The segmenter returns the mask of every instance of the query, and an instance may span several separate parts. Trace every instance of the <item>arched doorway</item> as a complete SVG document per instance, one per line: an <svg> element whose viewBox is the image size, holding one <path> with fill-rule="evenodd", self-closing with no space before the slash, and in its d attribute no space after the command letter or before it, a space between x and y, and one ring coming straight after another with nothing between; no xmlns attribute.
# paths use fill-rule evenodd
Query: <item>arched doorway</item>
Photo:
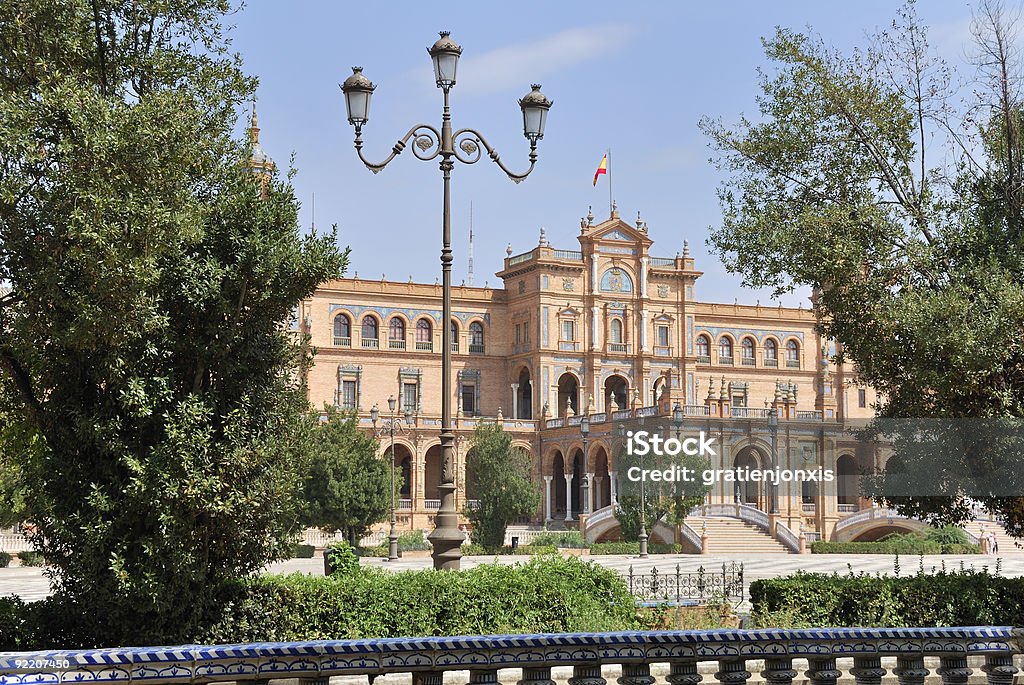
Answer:
<svg viewBox="0 0 1024 685"><path fill-rule="evenodd" d="M427 450L424 460L424 494L426 509L439 508L440 492L439 487L441 479L441 449L440 445L434 445Z"/></svg>
<svg viewBox="0 0 1024 685"><path fill-rule="evenodd" d="M584 476L583 469L583 453L581 449L577 449L573 454L572 461L572 476L571 493L572 513L574 518L577 518L579 513L583 512L582 499L582 480Z"/></svg>
<svg viewBox="0 0 1024 685"><path fill-rule="evenodd" d="M627 380L619 375L612 375L607 378L604 384L604 398L606 402L606 411L611 412L628 408L628 392L629 388Z"/></svg>
<svg viewBox="0 0 1024 685"><path fill-rule="evenodd" d="M516 391L517 413L515 418L524 419L532 419L532 388L529 370L524 367L520 372L517 383L518 383Z"/></svg>
<svg viewBox="0 0 1024 685"><path fill-rule="evenodd" d="M552 519L564 519L566 510L566 483L564 475L565 468L563 454L559 451L555 451L552 463L552 510L550 513Z"/></svg>
<svg viewBox="0 0 1024 685"><path fill-rule="evenodd" d="M738 481L733 484L735 500L740 503L751 505L760 508L761 482L754 482L747 478L742 482ZM744 471L756 470L760 469L761 455L754 447L747 447L739 452L734 459L734 468Z"/></svg>
<svg viewBox="0 0 1024 685"><path fill-rule="evenodd" d="M571 373L563 373L558 380L558 412L557 417L564 417L570 408L574 415L579 413L579 383L575 375Z"/></svg>
<svg viewBox="0 0 1024 685"><path fill-rule="evenodd" d="M412 486L412 454L410 449L406 446L402 444L396 444L394 449L393 460L394 467L400 471L395 475L400 477L400 482L397 488L396 497L403 500L411 500Z"/></svg>
<svg viewBox="0 0 1024 685"><path fill-rule="evenodd" d="M661 399L661 396L665 389L666 385L666 381L664 376L659 376L654 382L652 387L653 395L653 400L655 404Z"/></svg>
<svg viewBox="0 0 1024 685"><path fill-rule="evenodd" d="M595 511L611 504L611 487L607 452L603 446L598 446L590 453L591 467L592 471L595 475L594 488L594 492L593 496L594 500L593 508Z"/></svg>
<svg viewBox="0 0 1024 685"><path fill-rule="evenodd" d="M837 484L838 504L844 507L854 506L858 503L859 493L859 473L856 461L852 455L844 454L838 458L836 466Z"/></svg>

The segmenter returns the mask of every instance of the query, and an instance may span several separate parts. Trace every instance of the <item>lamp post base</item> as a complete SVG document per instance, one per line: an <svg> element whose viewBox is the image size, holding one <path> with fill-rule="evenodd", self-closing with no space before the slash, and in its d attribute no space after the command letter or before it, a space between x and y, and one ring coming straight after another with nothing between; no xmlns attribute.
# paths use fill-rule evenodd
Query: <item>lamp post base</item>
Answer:
<svg viewBox="0 0 1024 685"><path fill-rule="evenodd" d="M428 539L433 549L431 556L433 560L433 566L435 570L459 570L462 555L461 548L466 535L458 528L458 517L457 513L439 512L435 519L435 529L429 534Z"/></svg>
<svg viewBox="0 0 1024 685"><path fill-rule="evenodd" d="M642 528L639 537L640 551L639 558L648 558L648 535L645 528Z"/></svg>
<svg viewBox="0 0 1024 685"><path fill-rule="evenodd" d="M394 526L392 525L389 536L388 553L388 561L393 562L399 560L398 541L398 536Z"/></svg>

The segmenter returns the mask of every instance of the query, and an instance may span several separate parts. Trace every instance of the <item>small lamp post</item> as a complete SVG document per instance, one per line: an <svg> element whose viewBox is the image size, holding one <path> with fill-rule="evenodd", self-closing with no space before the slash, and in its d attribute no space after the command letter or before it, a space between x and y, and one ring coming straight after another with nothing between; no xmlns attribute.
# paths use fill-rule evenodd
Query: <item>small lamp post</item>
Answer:
<svg viewBox="0 0 1024 685"><path fill-rule="evenodd" d="M676 439L679 440L681 433L681 429L683 422L683 410L680 403L676 402L673 407L672 418Z"/></svg>
<svg viewBox="0 0 1024 685"><path fill-rule="evenodd" d="M396 528L396 491L394 457L395 453L395 433L404 431L404 426L410 424L412 416L411 411L406 407L403 417L404 424L399 422L395 414L396 406L395 396L388 397L389 418L383 423L379 432L377 430L377 425L380 418L380 411L376 403L370 410L371 420L378 437L386 431L390 436L390 457L388 466L390 473L391 492L389 541L388 550L388 561L394 562L398 560L398 536Z"/></svg>
<svg viewBox="0 0 1024 685"><path fill-rule="evenodd" d="M590 475L588 467L588 440L590 429L589 417L585 412L580 421L580 430L583 441L583 468L582 472L583 480L582 484L583 510L583 514L591 514L590 485Z"/></svg>
<svg viewBox="0 0 1024 685"><path fill-rule="evenodd" d="M768 424L771 435L771 467L772 471L776 470L778 465L777 458L778 418L777 408L771 407L768 417ZM777 479L773 479L769 487L769 514L778 514L778 490Z"/></svg>
<svg viewBox="0 0 1024 685"><path fill-rule="evenodd" d="M450 177L456 161L473 165L483 157L483 150L514 183L522 182L533 170L537 159L536 145L543 137L547 114L553 102L541 93L539 85L534 84L529 93L519 100L523 118L523 132L530 145L528 169L522 173L514 173L500 161L499 154L477 130L469 128L453 130L448 96L456 81L457 65L463 49L451 39L448 31L441 31L440 37L428 51L433 63L436 86L444 91L441 130L429 124L416 124L395 144L390 155L379 163L369 161L363 154L362 128L368 123L370 102L375 86L362 72L362 67L353 67L353 73L342 84L349 122L355 129L354 145L359 158L373 174L381 171L412 142L411 150L419 160L430 161L441 158L439 166L443 176L442 248L442 308L441 459L440 507L435 518L435 528L429 537L435 569L459 569L464 533L459 529L456 505L455 462L451 404L452 351L451 346L451 270L452 260L450 218Z"/></svg>

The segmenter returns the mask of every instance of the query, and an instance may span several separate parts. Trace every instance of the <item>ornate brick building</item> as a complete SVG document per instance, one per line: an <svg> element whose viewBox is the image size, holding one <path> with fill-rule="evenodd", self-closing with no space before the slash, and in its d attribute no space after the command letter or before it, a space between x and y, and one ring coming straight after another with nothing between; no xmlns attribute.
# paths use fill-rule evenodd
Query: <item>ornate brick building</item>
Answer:
<svg viewBox="0 0 1024 685"><path fill-rule="evenodd" d="M409 426L396 437L395 462L405 473L399 519L404 527L427 528L438 506L441 325L452 326L457 417L460 509L468 495L462 487L467 440L478 420L501 420L518 445L532 453L543 503L533 520L582 525L590 538L616 535L612 506L623 481L614 456L623 446L613 427L666 418L679 403L686 428L711 430L722 443L719 468L772 466L768 427L769 412L776 411L779 466L834 468L841 476L834 484L781 484L777 515L767 516L768 489L761 483L715 487L706 513L730 514L773 532L786 546L801 528L812 537L851 537L892 528L892 522L839 523L867 505L856 496L855 474L878 467L879 455L861 450L844 430L850 420L871 416L874 391L857 384L852 367L834 364L835 346L817 335L813 309L713 303L699 296L699 272L686 246L673 257L656 256L645 222L627 223L613 210L607 221L581 220L577 249L556 249L543 236L532 250L504 258L500 288L454 287L452 321L441 322L441 286L347 277L327 283L301 305L300 321L318 352L308 378L310 401L356 411L367 430L373 430L369 412L375 404L386 416L389 396L397 399L397 415L409 415ZM592 515L581 523L583 479L589 478ZM585 412L591 425L585 460L579 422Z"/></svg>

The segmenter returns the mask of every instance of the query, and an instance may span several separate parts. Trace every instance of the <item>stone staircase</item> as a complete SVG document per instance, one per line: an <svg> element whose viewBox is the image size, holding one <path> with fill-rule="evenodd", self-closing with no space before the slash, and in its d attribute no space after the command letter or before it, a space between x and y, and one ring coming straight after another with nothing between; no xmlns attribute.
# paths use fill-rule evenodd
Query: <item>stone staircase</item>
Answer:
<svg viewBox="0 0 1024 685"><path fill-rule="evenodd" d="M691 516L686 518L686 522L699 536L706 523L706 531L708 538L708 553L713 554L742 556L748 554L785 554L791 552L784 545L769 536L767 532L753 525L736 518L710 516L706 517Z"/></svg>
<svg viewBox="0 0 1024 685"><path fill-rule="evenodd" d="M994 532L997 540L999 551L998 556L1019 556L1024 555L1024 547L1019 546L1023 541L1013 538L1006 534L1001 525L997 523L989 521L974 521L964 526L964 529L976 536L980 534L983 526L985 532Z"/></svg>

